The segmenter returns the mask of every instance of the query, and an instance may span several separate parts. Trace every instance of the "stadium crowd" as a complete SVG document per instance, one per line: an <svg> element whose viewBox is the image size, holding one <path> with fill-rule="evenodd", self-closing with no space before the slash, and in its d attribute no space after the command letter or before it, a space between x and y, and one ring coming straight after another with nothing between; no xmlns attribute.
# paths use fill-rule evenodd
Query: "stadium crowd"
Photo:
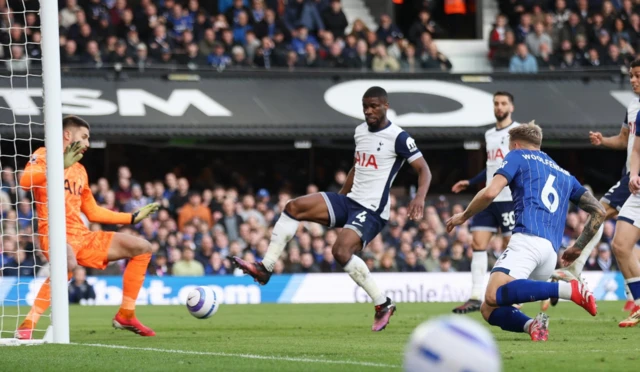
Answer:
<svg viewBox="0 0 640 372"><path fill-rule="evenodd" d="M266 253L271 230L287 201L295 196L283 191L275 192L260 188L240 195L238 188L213 184L197 189L192 187L187 179L168 172L164 180L140 182L133 178L128 166L121 166L116 180L110 181L103 177L90 187L99 205L114 211L132 212L151 202L159 202L163 206L157 214L137 225L111 226L86 223L91 230L114 230L142 236L152 242L153 257L148 269L149 275L164 276L241 275L231 265L229 256L238 255L249 261L260 261ZM362 250L362 257L373 272L449 272L470 270L471 248L471 236L467 224L449 234L445 230L444 221L453 214L463 210L463 205L450 203L445 196L430 196L423 221L410 221L407 217L407 201L391 195L391 218L383 231ZM47 265L32 234L37 228L37 218L34 214L29 194L16 187L14 170L6 166L2 172L2 184L0 190L0 205L2 209L2 248L0 256L3 276L48 276ZM337 237L337 231L314 223L303 223L276 266L275 273L295 273L340 272L340 268L333 259L331 248ZM586 270L617 271L610 244L614 231L614 222L607 221L602 241L585 266ZM580 233L588 216L585 212L573 208L568 215L563 246L570 246ZM490 269L504 250L503 240L494 236L487 251ZM90 275L120 275L126 264L125 260L111 264L103 271L88 269ZM345 171L338 171L328 191L338 192L346 178ZM316 185L308 185L307 193L318 192ZM75 273L82 277L85 272Z"/></svg>
<svg viewBox="0 0 640 372"><path fill-rule="evenodd" d="M511 72L532 73L545 69L562 69L619 67L627 65L640 54L640 2L629 0L556 0L550 1L498 0L501 13L497 17L490 35L489 46L489 56L495 68L508 68Z"/></svg>
<svg viewBox="0 0 640 372"><path fill-rule="evenodd" d="M350 26L342 9L340 0L292 0L283 5L278 0L222 0L215 2L191 0L62 0L59 13L61 62L64 67L82 65L94 68L118 65L125 69L172 68L185 65L190 69L269 68L346 68L381 72L386 71L448 70L452 67L447 57L440 53L433 39L444 35L444 31L432 18L429 10L422 10L406 36L387 14L380 16L378 29L370 29L358 18ZM7 67L22 72L32 65L38 65L41 57L38 11L17 12L8 10L6 0L0 0L0 42L3 46L0 58L6 61Z"/></svg>

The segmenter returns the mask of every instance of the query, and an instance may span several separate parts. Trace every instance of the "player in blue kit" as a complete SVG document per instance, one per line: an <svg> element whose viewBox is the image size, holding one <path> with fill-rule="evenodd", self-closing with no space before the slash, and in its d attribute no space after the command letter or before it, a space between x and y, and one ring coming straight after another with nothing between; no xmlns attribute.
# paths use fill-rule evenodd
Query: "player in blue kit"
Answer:
<svg viewBox="0 0 640 372"><path fill-rule="evenodd" d="M390 214L390 188L398 172L405 162L409 163L418 175L418 191L408 207L408 218L414 220L422 219L425 199L431 180L431 173L425 159L408 133L389 121L386 115L389 104L386 91L379 87L371 87L365 93L362 100L365 122L356 127L354 137L355 141L354 164L348 175L347 179L339 193L324 192L307 195L289 201L274 227L267 253L261 263L249 263L238 257L233 258L235 264L261 284L267 284L271 276L274 266L289 241L294 237L301 221L315 222L331 228L336 227L342 228L332 249L334 258L360 287L364 289L374 302L375 308L373 331L385 329L397 306L379 289L364 261L355 254L363 249L385 226Z"/></svg>
<svg viewBox="0 0 640 372"><path fill-rule="evenodd" d="M540 150L543 130L532 122L509 130L509 153L489 184L477 194L464 212L455 215L447 221L447 230L450 231L487 207L506 186L510 187L514 203L516 225L506 250L496 263L491 273L481 310L484 319L491 325L498 326L507 331L528 333L533 341L546 341L548 337L548 316L542 312L533 320L511 305L520 303L539 301L554 297L573 301L594 316L598 313L595 298L579 280L547 282L556 267L557 252L560 247L570 200L591 215L573 247L568 248L563 255L563 264L568 265L576 259L587 244L594 237L604 220L605 212L598 200L564 169L559 166L545 153Z"/></svg>

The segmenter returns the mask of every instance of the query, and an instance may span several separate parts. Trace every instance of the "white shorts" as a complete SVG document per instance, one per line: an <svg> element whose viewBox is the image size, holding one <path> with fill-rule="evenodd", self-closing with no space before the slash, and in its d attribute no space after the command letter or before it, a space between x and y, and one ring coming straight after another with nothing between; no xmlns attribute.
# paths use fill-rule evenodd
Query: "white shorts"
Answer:
<svg viewBox="0 0 640 372"><path fill-rule="evenodd" d="M491 272L502 272L516 279L530 279L540 281L545 281L549 279L556 267L557 261L557 255L550 241L540 237L519 233L514 233L510 240L506 250L499 258Z"/></svg>
<svg viewBox="0 0 640 372"><path fill-rule="evenodd" d="M621 208L618 216L618 220L622 220L631 224L637 228L640 228L640 196L632 194L626 201Z"/></svg>

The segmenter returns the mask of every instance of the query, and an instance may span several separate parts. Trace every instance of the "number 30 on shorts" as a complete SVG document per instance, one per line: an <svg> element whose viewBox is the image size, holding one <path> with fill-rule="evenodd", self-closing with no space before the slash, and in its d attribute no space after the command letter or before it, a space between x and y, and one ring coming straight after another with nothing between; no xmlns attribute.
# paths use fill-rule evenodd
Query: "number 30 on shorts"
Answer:
<svg viewBox="0 0 640 372"><path fill-rule="evenodd" d="M513 211L509 212L502 213L503 222L502 222L504 227L511 227L515 226L516 221L515 220L515 212Z"/></svg>

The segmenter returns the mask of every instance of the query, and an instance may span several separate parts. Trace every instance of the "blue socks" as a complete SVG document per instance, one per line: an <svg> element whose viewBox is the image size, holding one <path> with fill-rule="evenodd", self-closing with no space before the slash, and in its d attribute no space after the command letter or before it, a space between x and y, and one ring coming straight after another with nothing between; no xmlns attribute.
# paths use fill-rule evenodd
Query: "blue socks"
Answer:
<svg viewBox="0 0 640 372"><path fill-rule="evenodd" d="M519 279L513 281L498 288L496 295L496 302L498 306L506 306L510 305L536 301L559 297L559 283L534 281L532 280ZM628 285L637 284L640 292L640 282L635 283L631 283ZM491 316L493 317L496 312L495 310Z"/></svg>
<svg viewBox="0 0 640 372"><path fill-rule="evenodd" d="M628 286L634 301L640 299L640 278L631 278L626 280Z"/></svg>
<svg viewBox="0 0 640 372"><path fill-rule="evenodd" d="M519 310L511 306L502 306L496 309L489 315L488 323L494 326L499 326L503 330L512 332L525 333L525 326L530 319L531 319Z"/></svg>

